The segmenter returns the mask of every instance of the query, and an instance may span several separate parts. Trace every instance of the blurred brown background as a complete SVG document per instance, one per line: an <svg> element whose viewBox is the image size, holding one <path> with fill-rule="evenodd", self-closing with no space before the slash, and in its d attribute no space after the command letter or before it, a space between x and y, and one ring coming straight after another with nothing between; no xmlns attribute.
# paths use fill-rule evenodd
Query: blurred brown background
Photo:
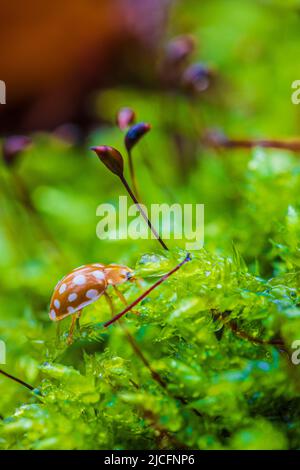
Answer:
<svg viewBox="0 0 300 470"><path fill-rule="evenodd" d="M44 129L52 129L64 122L70 121L85 124L92 120L91 107L86 104L92 91L104 86L130 82L136 85L148 86L153 79L154 75L156 53L165 31L171 0L46 0L42 2L35 0L10 1L0 0L0 79L6 82L6 105L0 105L0 135Z"/></svg>

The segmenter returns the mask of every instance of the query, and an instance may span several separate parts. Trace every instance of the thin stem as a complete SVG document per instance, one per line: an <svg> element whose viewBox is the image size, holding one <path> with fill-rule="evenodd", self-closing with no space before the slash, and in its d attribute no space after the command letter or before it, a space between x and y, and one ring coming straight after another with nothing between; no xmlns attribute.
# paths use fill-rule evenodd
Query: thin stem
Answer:
<svg viewBox="0 0 300 470"><path fill-rule="evenodd" d="M280 349L288 354L288 352L285 348L285 342L280 338L274 338L269 340L255 337L245 331L239 329L237 322L233 320L226 321L223 314L230 314L230 311L226 311L222 313L219 313L212 310L213 317L217 320L221 320L224 326L229 328L235 335L250 342L257 344L274 346Z"/></svg>
<svg viewBox="0 0 300 470"><path fill-rule="evenodd" d="M256 344L265 345L269 345L277 347L288 353L288 351L283 347L285 346L283 340L279 338L277 339L272 339L268 340L255 337L242 330L240 330L236 322L232 320L224 324L229 326L230 330L235 334L241 338L247 340Z"/></svg>
<svg viewBox="0 0 300 470"><path fill-rule="evenodd" d="M128 341L136 355L138 356L145 366L149 371L153 379L161 386L165 389L168 388L166 384L157 372L153 369L151 365L143 353L136 341L122 321L123 320L119 319L118 323L123 331ZM112 313L114 319L114 306L111 298L105 291L104 295L108 303ZM121 298L122 302L127 306L126 298ZM116 293L121 294L117 289Z"/></svg>
<svg viewBox="0 0 300 470"><path fill-rule="evenodd" d="M162 446L159 448L165 449L169 449L169 446L164 445L165 438L169 439L169 443L177 449L183 450L187 450L190 448L182 442L178 441L176 437L171 434L169 430L163 427L160 423L160 417L156 415L150 410L146 410L142 409L143 417L148 420L150 425L154 429L156 436L157 442Z"/></svg>
<svg viewBox="0 0 300 470"><path fill-rule="evenodd" d="M165 250L168 250L168 248L157 232L148 218L146 214L135 196L127 182L124 176L120 176L121 181L134 203L137 205L138 209L146 222L147 222L148 226L154 235L161 245Z"/></svg>
<svg viewBox="0 0 300 470"><path fill-rule="evenodd" d="M165 389L167 389L167 385L158 373L154 370L149 362L139 347L137 343L123 323L120 323L123 330L126 335L129 342L133 350L143 363L144 365L149 371L152 377L159 385Z"/></svg>
<svg viewBox="0 0 300 470"><path fill-rule="evenodd" d="M211 141L207 140L205 143L212 147L227 148L243 148L250 149L255 147L270 148L282 149L291 151L296 152L300 152L300 140L288 141L281 140L275 139L228 139L225 137Z"/></svg>
<svg viewBox="0 0 300 470"><path fill-rule="evenodd" d="M140 359L149 371L152 377L166 392L170 394L167 383L163 379L158 372L153 369L150 363L142 351L139 347L135 339L129 332L124 323L119 322L132 348L136 354ZM187 405L188 401L182 397L177 395L171 395L172 397L180 401L183 405ZM194 408L191 408L194 413L198 416L202 416L200 412Z"/></svg>
<svg viewBox="0 0 300 470"><path fill-rule="evenodd" d="M160 375L159 373L154 370L133 336L131 334L121 319L119 319L118 323L126 336L127 339L133 350L149 371L152 377L166 392L170 394L167 384ZM105 291L104 295L108 303L112 313L114 316L114 306L111 298ZM170 395L174 398L178 400L183 404L186 405L188 404L187 400L180 396L174 395ZM116 292L119 296L121 294L120 299L126 306L127 302L125 298L118 290L115 285L114 287ZM191 409L198 417L203 415L194 408ZM137 388L139 388L139 385L132 383Z"/></svg>
<svg viewBox="0 0 300 470"><path fill-rule="evenodd" d="M138 192L136 178L134 168L131 149L127 151L128 158L130 175L132 183L133 189L134 195L135 193L136 198L140 199L139 190Z"/></svg>
<svg viewBox="0 0 300 470"><path fill-rule="evenodd" d="M190 254L188 253L183 261L180 263L174 268L173 269L163 276L132 303L121 312L105 323L104 322L104 327L108 327L109 326L113 323L118 320L139 303L147 296L157 287L173 274L178 270L186 263L191 260Z"/></svg>
<svg viewBox="0 0 300 470"><path fill-rule="evenodd" d="M34 387L30 385L22 380L0 369L0 374L4 375L5 377L9 378L14 381L22 385L28 389L32 391L33 389L34 391Z"/></svg>

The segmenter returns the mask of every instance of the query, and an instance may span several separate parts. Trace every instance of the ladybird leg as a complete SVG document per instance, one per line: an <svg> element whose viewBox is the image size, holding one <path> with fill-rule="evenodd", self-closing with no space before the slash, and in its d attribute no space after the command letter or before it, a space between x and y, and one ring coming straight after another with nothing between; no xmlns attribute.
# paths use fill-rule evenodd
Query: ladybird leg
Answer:
<svg viewBox="0 0 300 470"><path fill-rule="evenodd" d="M142 290L143 288L142 279L136 278L134 278L133 281L138 287L138 288Z"/></svg>
<svg viewBox="0 0 300 470"><path fill-rule="evenodd" d="M116 286L113 286L114 289L117 295L121 301L126 307L128 304L125 297L124 296L121 291L120 292ZM136 310L132 310L131 309L132 313L138 314L140 313Z"/></svg>
<svg viewBox="0 0 300 470"><path fill-rule="evenodd" d="M114 284L113 288L115 291L117 295L121 301L125 306L127 306L127 302L123 294L122 295L122 291L121 293L115 285Z"/></svg>
<svg viewBox="0 0 300 470"><path fill-rule="evenodd" d="M58 346L60 341L61 327L60 322L57 322L56 327L56 345Z"/></svg>
<svg viewBox="0 0 300 470"><path fill-rule="evenodd" d="M73 342L73 335L76 323L77 317L77 315L73 315L72 318L71 324L68 336L67 343L69 345L71 345Z"/></svg>
<svg viewBox="0 0 300 470"><path fill-rule="evenodd" d="M76 325L78 330L80 330L80 319L82 312L82 310L79 310L76 315Z"/></svg>
<svg viewBox="0 0 300 470"><path fill-rule="evenodd" d="M112 316L114 316L115 312L115 310L112 299L111 298L107 292L104 292L104 296L108 304L111 311Z"/></svg>

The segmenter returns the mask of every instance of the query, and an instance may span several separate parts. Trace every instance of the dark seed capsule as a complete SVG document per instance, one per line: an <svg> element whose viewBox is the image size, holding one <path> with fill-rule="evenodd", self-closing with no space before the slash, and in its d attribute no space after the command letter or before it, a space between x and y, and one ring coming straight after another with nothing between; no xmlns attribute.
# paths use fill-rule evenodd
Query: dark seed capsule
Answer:
<svg viewBox="0 0 300 470"><path fill-rule="evenodd" d="M195 63L188 67L183 74L182 81L185 87L193 91L198 92L203 92L209 87L212 76L211 70L204 64L200 63Z"/></svg>
<svg viewBox="0 0 300 470"><path fill-rule="evenodd" d="M122 178L123 174L124 165L123 158L119 151L112 147L108 146L95 146L90 148L90 150L94 151L100 159L110 171L118 176Z"/></svg>
<svg viewBox="0 0 300 470"><path fill-rule="evenodd" d="M127 151L130 151L137 143L151 128L150 124L144 123L139 123L134 125L128 130L128 131L125 137L125 144Z"/></svg>
<svg viewBox="0 0 300 470"><path fill-rule="evenodd" d="M4 160L7 165L11 165L14 164L18 156L31 144L31 140L29 137L25 136L12 136L6 138L3 143L3 156Z"/></svg>
<svg viewBox="0 0 300 470"><path fill-rule="evenodd" d="M216 148L220 147L225 146L228 144L228 139L226 136L221 130L217 129L209 129L204 132L203 137L203 143L206 145Z"/></svg>
<svg viewBox="0 0 300 470"><path fill-rule="evenodd" d="M166 47L166 51L165 56L167 63L175 65L181 64L183 62L191 55L195 48L195 38L190 35L183 35L174 38L170 40Z"/></svg>
<svg viewBox="0 0 300 470"><path fill-rule="evenodd" d="M66 123L59 126L53 131L53 135L68 145L78 145L83 142L83 136L79 126L76 125L71 123Z"/></svg>
<svg viewBox="0 0 300 470"><path fill-rule="evenodd" d="M123 131L127 129L130 125L134 123L135 119L135 113L132 109L128 107L124 107L119 110L117 114L117 118L116 119L118 127Z"/></svg>

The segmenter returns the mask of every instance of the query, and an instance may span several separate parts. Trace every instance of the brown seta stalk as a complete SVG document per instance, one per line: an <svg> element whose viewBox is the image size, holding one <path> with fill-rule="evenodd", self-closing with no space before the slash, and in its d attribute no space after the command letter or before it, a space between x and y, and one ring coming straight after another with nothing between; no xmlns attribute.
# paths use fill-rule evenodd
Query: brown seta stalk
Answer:
<svg viewBox="0 0 300 470"><path fill-rule="evenodd" d="M184 260L179 263L176 267L163 276L140 296L133 302L129 305L121 312L105 323L104 322L104 327L108 327L109 326L121 318L139 303L146 297L157 287L161 284L173 274L177 271L185 264L191 260L191 257L189 253L188 253L184 259Z"/></svg>
<svg viewBox="0 0 300 470"><path fill-rule="evenodd" d="M35 390L34 389L34 387L22 380L0 369L0 374L1 374L6 377L16 382L17 383L22 385L31 391Z"/></svg>
<svg viewBox="0 0 300 470"><path fill-rule="evenodd" d="M154 236L165 250L169 250L165 243L161 238L152 224L144 210L141 204L137 199L135 195L129 185L124 175L124 163L123 158L119 151L112 147L108 146L98 146L89 148L96 153L99 158L111 172L117 175L120 179L130 197L136 206L152 232Z"/></svg>

